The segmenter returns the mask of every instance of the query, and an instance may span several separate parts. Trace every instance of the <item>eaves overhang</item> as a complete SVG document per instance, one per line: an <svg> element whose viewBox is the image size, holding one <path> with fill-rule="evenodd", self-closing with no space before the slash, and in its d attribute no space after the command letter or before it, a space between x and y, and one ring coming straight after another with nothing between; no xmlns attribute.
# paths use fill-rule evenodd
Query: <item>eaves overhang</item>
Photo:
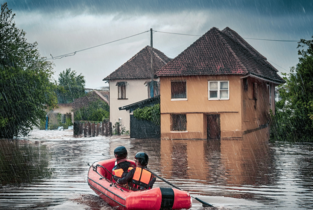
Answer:
<svg viewBox="0 0 313 210"><path fill-rule="evenodd" d="M120 107L119 106L119 110L127 110L125 111L129 110L131 111L136 109L139 108L145 107L147 105L151 104L155 104L160 103L160 95L150 98L139 101L131 104Z"/></svg>

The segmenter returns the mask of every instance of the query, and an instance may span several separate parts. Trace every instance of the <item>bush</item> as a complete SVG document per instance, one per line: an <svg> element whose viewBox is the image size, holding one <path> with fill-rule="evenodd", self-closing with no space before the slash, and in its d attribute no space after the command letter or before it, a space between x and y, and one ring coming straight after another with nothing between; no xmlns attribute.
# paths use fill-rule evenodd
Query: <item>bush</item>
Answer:
<svg viewBox="0 0 313 210"><path fill-rule="evenodd" d="M141 108L137 108L133 113L134 117L138 119L150 121L157 125L160 125L160 104L155 104L154 106Z"/></svg>

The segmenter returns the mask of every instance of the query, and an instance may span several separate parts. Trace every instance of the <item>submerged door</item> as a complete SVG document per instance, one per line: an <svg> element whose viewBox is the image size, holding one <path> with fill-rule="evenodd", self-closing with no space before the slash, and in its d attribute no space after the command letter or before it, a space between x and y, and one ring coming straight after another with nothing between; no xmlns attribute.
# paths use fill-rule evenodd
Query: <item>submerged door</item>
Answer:
<svg viewBox="0 0 313 210"><path fill-rule="evenodd" d="M207 115L207 138L210 139L220 139L220 116L218 115Z"/></svg>

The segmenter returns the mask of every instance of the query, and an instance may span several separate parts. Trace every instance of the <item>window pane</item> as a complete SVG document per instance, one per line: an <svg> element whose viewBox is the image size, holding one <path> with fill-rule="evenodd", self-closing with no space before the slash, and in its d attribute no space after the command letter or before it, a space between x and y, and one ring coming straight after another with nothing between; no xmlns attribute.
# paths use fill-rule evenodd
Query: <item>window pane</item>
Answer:
<svg viewBox="0 0 313 210"><path fill-rule="evenodd" d="M118 86L118 98L121 99L126 99L126 86L124 85L120 86Z"/></svg>
<svg viewBox="0 0 313 210"><path fill-rule="evenodd" d="M181 114L177 115L172 115L172 130L175 131L185 131L186 129L186 115L184 114Z"/></svg>
<svg viewBox="0 0 313 210"><path fill-rule="evenodd" d="M220 98L223 99L227 99L228 97L228 90L221 90L220 93Z"/></svg>
<svg viewBox="0 0 313 210"><path fill-rule="evenodd" d="M220 82L220 89L228 89L228 82Z"/></svg>
<svg viewBox="0 0 313 210"><path fill-rule="evenodd" d="M126 99L126 86L121 86L122 88L122 98L125 99Z"/></svg>
<svg viewBox="0 0 313 210"><path fill-rule="evenodd" d="M210 98L217 98L217 91L210 91Z"/></svg>
<svg viewBox="0 0 313 210"><path fill-rule="evenodd" d="M210 90L217 90L218 88L218 82L210 82Z"/></svg>
<svg viewBox="0 0 313 210"><path fill-rule="evenodd" d="M172 82L171 84L171 88L172 98L186 98L186 82Z"/></svg>
<svg viewBox="0 0 313 210"><path fill-rule="evenodd" d="M118 86L118 98L121 98L122 94L121 93L121 86Z"/></svg>

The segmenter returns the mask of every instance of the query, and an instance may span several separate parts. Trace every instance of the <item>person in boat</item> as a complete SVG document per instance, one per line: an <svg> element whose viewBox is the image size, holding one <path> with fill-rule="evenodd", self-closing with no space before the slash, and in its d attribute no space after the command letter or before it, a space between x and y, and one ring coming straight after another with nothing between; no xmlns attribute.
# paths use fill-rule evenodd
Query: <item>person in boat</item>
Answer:
<svg viewBox="0 0 313 210"><path fill-rule="evenodd" d="M137 167L129 171L129 172L126 176L121 178L117 180L117 183L122 185L128 183L132 190L140 190L151 189L156 179L153 174L147 170L146 170L149 158L147 154L143 152L138 152L135 156L135 161L137 165Z"/></svg>
<svg viewBox="0 0 313 210"><path fill-rule="evenodd" d="M129 171L136 167L135 165L127 160L127 149L123 146L117 146L119 147L115 148L114 153L116 160L115 165L112 170L113 177L115 181L119 179L120 178L125 177Z"/></svg>

